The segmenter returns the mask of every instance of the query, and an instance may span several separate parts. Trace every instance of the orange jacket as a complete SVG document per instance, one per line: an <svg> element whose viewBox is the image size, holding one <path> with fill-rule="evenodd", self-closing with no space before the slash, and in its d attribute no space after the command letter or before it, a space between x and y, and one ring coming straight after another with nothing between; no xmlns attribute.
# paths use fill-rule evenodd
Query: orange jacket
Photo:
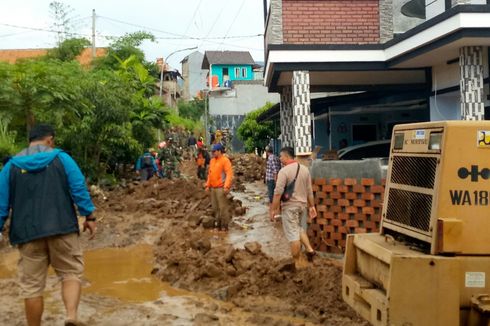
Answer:
<svg viewBox="0 0 490 326"><path fill-rule="evenodd" d="M230 189L232 181L233 175L233 171L231 163L228 157L224 156L219 157L221 158L211 158L210 164L206 186L208 188L219 188L223 187L227 189Z"/></svg>

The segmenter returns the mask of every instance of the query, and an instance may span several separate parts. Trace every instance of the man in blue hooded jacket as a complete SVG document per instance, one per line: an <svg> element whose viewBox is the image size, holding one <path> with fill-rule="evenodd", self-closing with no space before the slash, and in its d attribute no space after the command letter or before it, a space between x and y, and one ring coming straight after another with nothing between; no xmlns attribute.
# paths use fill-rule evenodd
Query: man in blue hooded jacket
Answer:
<svg viewBox="0 0 490 326"><path fill-rule="evenodd" d="M29 135L29 147L10 159L0 173L0 234L9 215L11 216L9 238L12 245L17 245L20 253L20 258L18 266L21 292L25 300L26 317L28 325L40 325L43 311L43 294L49 264L51 265L62 282L62 297L65 305L67 317L64 325L78 325L77 312L81 291L80 279L83 273L83 260L79 237L79 227L75 205L77 206L79 214L86 217L83 226L83 230L89 229L92 239L95 234L95 218L92 214L95 209L85 183L85 179L75 161L66 153L54 147L55 132L51 126L42 124L33 127Z"/></svg>

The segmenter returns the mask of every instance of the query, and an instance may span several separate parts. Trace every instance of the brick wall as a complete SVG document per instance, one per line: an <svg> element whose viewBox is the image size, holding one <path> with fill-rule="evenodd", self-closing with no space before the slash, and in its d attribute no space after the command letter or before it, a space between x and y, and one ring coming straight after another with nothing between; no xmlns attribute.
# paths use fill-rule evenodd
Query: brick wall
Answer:
<svg viewBox="0 0 490 326"><path fill-rule="evenodd" d="M283 24L283 32L284 44L372 44L379 43L380 39L380 31L379 0L283 0L282 6Z"/></svg>
<svg viewBox="0 0 490 326"><path fill-rule="evenodd" d="M315 179L313 182L313 188L316 207L319 216L308 225L308 233L312 246L317 250L325 252L340 253L345 250L345 243L347 234L355 233L378 232L380 224L385 181L380 185L375 184L374 179L364 178L359 182L355 179Z"/></svg>

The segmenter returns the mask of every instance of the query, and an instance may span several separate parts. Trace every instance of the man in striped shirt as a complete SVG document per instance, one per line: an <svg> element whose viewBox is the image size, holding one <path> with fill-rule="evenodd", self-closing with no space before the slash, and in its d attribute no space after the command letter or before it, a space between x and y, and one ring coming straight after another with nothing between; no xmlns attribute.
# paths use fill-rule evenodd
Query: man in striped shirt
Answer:
<svg viewBox="0 0 490 326"><path fill-rule="evenodd" d="M267 160L266 165L266 178L265 178L267 186L269 199L269 203L272 203L277 176L278 173L281 168L281 164L279 159L273 152L273 150L270 146L266 151Z"/></svg>

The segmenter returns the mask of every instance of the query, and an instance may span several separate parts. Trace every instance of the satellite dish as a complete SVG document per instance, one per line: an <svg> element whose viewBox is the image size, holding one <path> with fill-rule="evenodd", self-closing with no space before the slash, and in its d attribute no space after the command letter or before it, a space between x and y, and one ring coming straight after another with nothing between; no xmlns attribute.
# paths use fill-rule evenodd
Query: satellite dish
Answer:
<svg viewBox="0 0 490 326"><path fill-rule="evenodd" d="M425 0L405 0L405 4L403 4L401 8L401 12L404 16L423 19L425 20L426 18L426 11Z"/></svg>

